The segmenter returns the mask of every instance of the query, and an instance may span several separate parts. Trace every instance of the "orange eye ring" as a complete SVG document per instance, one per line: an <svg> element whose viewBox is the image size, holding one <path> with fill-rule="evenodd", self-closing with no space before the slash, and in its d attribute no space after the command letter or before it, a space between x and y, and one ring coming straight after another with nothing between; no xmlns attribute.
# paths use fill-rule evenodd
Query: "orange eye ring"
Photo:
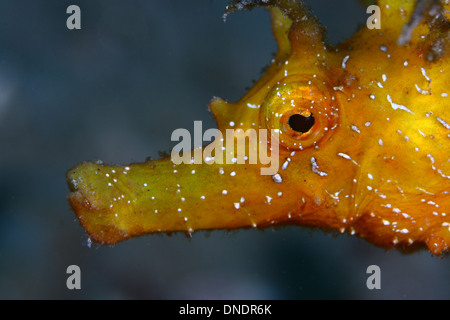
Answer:
<svg viewBox="0 0 450 320"><path fill-rule="evenodd" d="M298 75L285 78L277 85L276 85L266 97L261 110L262 123L269 129L278 129L280 142L280 145L290 150L301 150L315 145L327 136L329 131L334 128L338 121L338 110L337 103L323 84L317 81L317 79L313 82L307 78Z"/></svg>

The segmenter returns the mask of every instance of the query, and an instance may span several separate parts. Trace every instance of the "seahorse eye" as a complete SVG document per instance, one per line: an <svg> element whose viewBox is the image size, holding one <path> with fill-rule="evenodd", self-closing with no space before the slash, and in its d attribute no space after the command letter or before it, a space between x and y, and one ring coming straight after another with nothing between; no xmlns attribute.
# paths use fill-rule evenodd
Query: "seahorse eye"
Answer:
<svg viewBox="0 0 450 320"><path fill-rule="evenodd" d="M315 122L314 117L315 116L311 113L309 114L311 115L307 116L300 114L295 114L290 116L288 122L289 125L291 129L300 133L305 133L309 131L313 126Z"/></svg>
<svg viewBox="0 0 450 320"><path fill-rule="evenodd" d="M289 150L300 150L317 145L317 143L325 141L337 125L339 116L339 107L338 102L330 92L325 82L313 77L306 75L292 75L283 79L275 85L265 98L260 112L261 120L265 127L269 129L278 129L280 145Z"/></svg>

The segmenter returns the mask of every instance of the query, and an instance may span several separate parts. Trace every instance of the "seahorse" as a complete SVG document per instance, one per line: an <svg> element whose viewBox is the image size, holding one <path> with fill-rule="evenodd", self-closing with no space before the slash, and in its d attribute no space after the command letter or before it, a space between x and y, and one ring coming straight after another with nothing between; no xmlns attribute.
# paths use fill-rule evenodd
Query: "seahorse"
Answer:
<svg viewBox="0 0 450 320"><path fill-rule="evenodd" d="M83 162L66 172L70 192L68 201L92 240L102 244L112 244L136 236L158 232L184 232L191 234L198 230L247 228L263 228L276 225L303 225L355 235L381 247L412 250L426 245L431 253L440 255L450 250L450 114L447 108L450 102L448 2L379 0L381 29L362 28L346 41L334 47L324 41L324 29L302 2L283 0L256 1L234 1L227 8L226 15L235 10L264 6L270 13L278 51L264 75L256 83L238 102L233 103L214 97L209 106L217 122L220 135L211 143L183 153L192 161L177 164L173 161L180 150L163 159L125 165L109 165L93 162ZM262 169L268 169L259 152L252 160L248 155L257 150L275 157L277 166L271 174L262 174ZM246 146L244 156L236 157L239 151L230 141L250 141L252 132L257 132L255 144ZM198 161L205 153L211 156ZM233 136L225 133L233 128Z"/></svg>

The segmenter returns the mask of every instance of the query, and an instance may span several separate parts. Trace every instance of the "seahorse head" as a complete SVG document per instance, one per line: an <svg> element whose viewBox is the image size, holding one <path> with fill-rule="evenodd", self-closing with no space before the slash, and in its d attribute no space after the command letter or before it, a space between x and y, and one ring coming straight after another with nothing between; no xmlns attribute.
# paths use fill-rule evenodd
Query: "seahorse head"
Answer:
<svg viewBox="0 0 450 320"><path fill-rule="evenodd" d="M406 22L414 17L414 1L379 1L385 31L379 32L363 28L350 39L337 47L332 47L323 42L323 29L304 6L295 1L273 1L240 2L239 6L230 6L228 11L248 5L271 5L272 26L279 50L266 72L247 94L234 104L215 97L210 103L210 109L217 120L219 136L207 146L188 152L187 163L174 163L172 157L128 166L110 166L89 162L69 170L67 178L71 191L69 202L91 237L100 243L112 243L138 235L155 232L183 231L190 234L197 230L296 224L321 227L357 235L383 247L427 245L431 252L438 254L450 248L450 160L448 97L448 77L450 57L445 44L450 41L448 22L444 11L434 20L423 23L411 34L408 45L399 44ZM240 147L229 143L238 139L243 142L256 138L256 143L244 146L245 155L240 158L234 156ZM268 165L263 161L270 153L277 160L270 175L260 173ZM209 161L196 161L207 152ZM257 150L257 156L253 158L249 155Z"/></svg>

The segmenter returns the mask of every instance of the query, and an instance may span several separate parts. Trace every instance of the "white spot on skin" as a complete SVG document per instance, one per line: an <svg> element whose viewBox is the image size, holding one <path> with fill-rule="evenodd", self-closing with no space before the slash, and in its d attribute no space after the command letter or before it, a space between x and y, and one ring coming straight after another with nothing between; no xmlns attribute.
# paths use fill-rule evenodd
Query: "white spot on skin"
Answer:
<svg viewBox="0 0 450 320"><path fill-rule="evenodd" d="M388 93L387 98L388 102L391 103L391 107L395 110L399 109L414 114L413 112L406 107L402 105L397 104L393 102L389 94Z"/></svg>
<svg viewBox="0 0 450 320"><path fill-rule="evenodd" d="M234 205L235 208L238 209L240 208L240 203L239 202L235 202Z"/></svg>
<svg viewBox="0 0 450 320"><path fill-rule="evenodd" d="M276 183L282 183L282 176L281 178L280 174L276 173L278 174L276 174L272 176L272 180Z"/></svg>
<svg viewBox="0 0 450 320"><path fill-rule="evenodd" d="M353 131L358 132L356 133L360 133L360 131L358 127L354 125L351 126L351 127Z"/></svg>
<svg viewBox="0 0 450 320"><path fill-rule="evenodd" d="M341 65L344 70L346 68L346 64L348 60L350 57L349 55L348 55L344 57Z"/></svg>
<svg viewBox="0 0 450 320"><path fill-rule="evenodd" d="M424 95L429 95L430 93L429 91L421 89L417 84L415 84L416 90L420 93Z"/></svg>
<svg viewBox="0 0 450 320"><path fill-rule="evenodd" d="M340 201L339 194L345 189L342 189L338 191L333 194L330 194L326 189L325 191L331 198L337 201Z"/></svg>
<svg viewBox="0 0 450 320"><path fill-rule="evenodd" d="M445 121L439 117L436 117L436 118L445 128L450 130L450 124L449 124Z"/></svg>
<svg viewBox="0 0 450 320"><path fill-rule="evenodd" d="M427 76L426 71L422 66L421 70L422 74L429 83L431 83L431 79Z"/></svg>
<svg viewBox="0 0 450 320"><path fill-rule="evenodd" d="M388 46L382 45L381 44L380 49L382 52L387 52L388 48L386 47Z"/></svg>
<svg viewBox="0 0 450 320"><path fill-rule="evenodd" d="M345 159L352 161L355 165L360 166L359 164L348 155L344 153L339 153L336 155L343 157Z"/></svg>
<svg viewBox="0 0 450 320"><path fill-rule="evenodd" d="M342 153L338 153L338 155L346 159L351 160L351 157L349 155Z"/></svg>
<svg viewBox="0 0 450 320"><path fill-rule="evenodd" d="M249 103L247 103L247 107L251 108L256 109L260 108L260 105L256 105Z"/></svg>
<svg viewBox="0 0 450 320"><path fill-rule="evenodd" d="M312 171L317 174L323 177L329 175L326 172L320 171L316 161L315 157L311 157L311 159Z"/></svg>

